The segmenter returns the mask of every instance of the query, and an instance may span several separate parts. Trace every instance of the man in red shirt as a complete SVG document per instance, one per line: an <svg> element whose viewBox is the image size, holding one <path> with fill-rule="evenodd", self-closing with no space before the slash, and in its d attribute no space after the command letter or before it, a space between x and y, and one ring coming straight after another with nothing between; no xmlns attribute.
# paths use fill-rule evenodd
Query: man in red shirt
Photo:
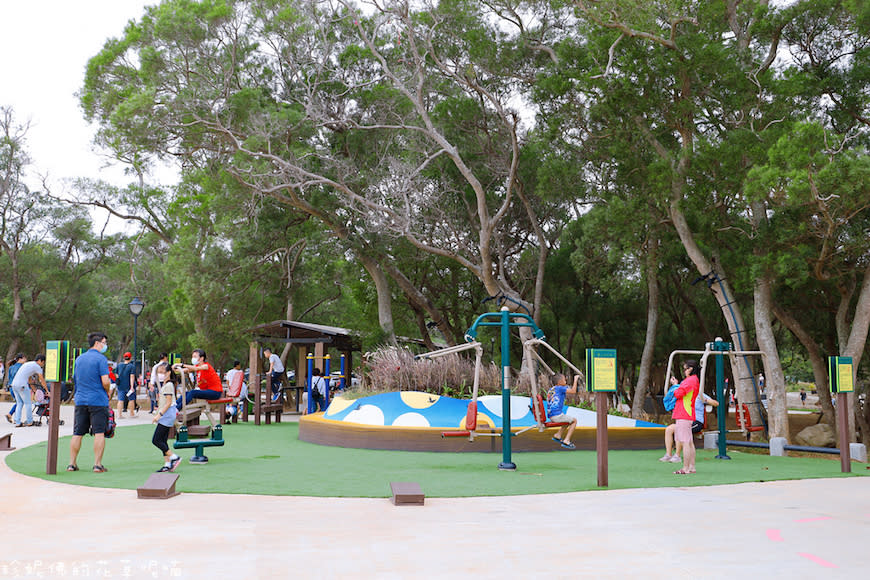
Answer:
<svg viewBox="0 0 870 580"><path fill-rule="evenodd" d="M176 364L173 368L186 371L191 371L196 373L196 388L187 392L184 399L179 398L176 405L178 410L182 410L182 404L188 404L194 399L215 400L221 398L223 391L223 387L219 376L213 367L208 363L205 351L201 349L195 349L192 354L191 361L192 364Z"/></svg>

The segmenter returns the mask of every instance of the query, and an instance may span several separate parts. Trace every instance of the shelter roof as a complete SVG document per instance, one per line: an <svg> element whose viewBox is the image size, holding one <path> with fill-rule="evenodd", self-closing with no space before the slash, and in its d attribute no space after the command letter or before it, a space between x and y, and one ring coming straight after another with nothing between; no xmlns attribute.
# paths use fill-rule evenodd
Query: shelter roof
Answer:
<svg viewBox="0 0 870 580"><path fill-rule="evenodd" d="M344 351L361 351L361 340L357 333L344 328L285 320L278 320L250 328L246 330L255 340L265 343L276 343L309 344L323 343L332 348Z"/></svg>

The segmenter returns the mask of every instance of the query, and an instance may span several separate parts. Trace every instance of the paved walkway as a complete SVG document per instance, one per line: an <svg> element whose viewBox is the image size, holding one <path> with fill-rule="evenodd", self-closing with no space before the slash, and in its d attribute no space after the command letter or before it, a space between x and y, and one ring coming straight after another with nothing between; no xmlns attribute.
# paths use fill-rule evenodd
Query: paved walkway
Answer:
<svg viewBox="0 0 870 580"><path fill-rule="evenodd" d="M393 506L389 500L184 494L168 500L139 500L133 491L79 487L18 475L0 461L4 539L0 545L0 578L56 577L105 578L263 579L268 578L624 578L635 575L647 578L743 578L757 576L799 578L856 578L867 573L870 562L866 546L870 532L870 478L791 481L711 487L598 491L539 496L427 499L425 506ZM46 439L47 427L15 428L1 420L0 433L12 432L15 447ZM61 435L71 432L71 408L65 405ZM121 419L118 427L151 421L147 412L134 419ZM59 469L67 463L67 448L60 449Z"/></svg>

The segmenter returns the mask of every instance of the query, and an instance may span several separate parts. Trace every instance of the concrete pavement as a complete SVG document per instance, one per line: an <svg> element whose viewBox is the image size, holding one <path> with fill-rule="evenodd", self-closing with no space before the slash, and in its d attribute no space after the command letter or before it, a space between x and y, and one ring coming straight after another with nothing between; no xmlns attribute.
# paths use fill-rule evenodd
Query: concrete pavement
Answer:
<svg viewBox="0 0 870 580"><path fill-rule="evenodd" d="M859 478L753 483L719 487L616 490L533 496L427 499L425 506L394 506L386 499L364 499L184 494L168 500L139 500L133 491L81 487L26 477L11 471L3 460L0 470L4 540L0 544L0 578L56 577L103 578L433 578L624 578L632 574L650 578L734 578L761 575L796 578L853 578L868 571L867 539L870 534L870 478ZM3 420L0 433L12 432L15 447L45 439L46 426L14 429ZM119 427L151 420L146 412L137 418L119 420ZM62 409L67 420L60 435L71 433L71 406ZM67 449L61 448L58 468L65 466Z"/></svg>

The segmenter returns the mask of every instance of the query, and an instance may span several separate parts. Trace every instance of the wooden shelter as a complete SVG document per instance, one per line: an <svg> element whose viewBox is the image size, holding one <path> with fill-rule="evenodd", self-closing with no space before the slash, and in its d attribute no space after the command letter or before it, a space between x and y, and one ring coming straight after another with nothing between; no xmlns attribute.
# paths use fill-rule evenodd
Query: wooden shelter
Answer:
<svg viewBox="0 0 870 580"><path fill-rule="evenodd" d="M297 387L305 386L307 379L307 354L312 353L319 362L327 355L336 356L329 351L344 355L348 373L352 367L352 352L361 350L361 339L351 331L343 328L285 320L278 320L250 328L246 331L251 335L249 358L251 384L259 385L259 378L255 382L253 377L259 377L262 370L261 348L265 345L290 344L298 347L296 351L295 374ZM259 424L262 407L262 397L255 395L255 423ZM289 358L285 367L292 367ZM257 388L253 393L258 394ZM317 366L323 367L322 363Z"/></svg>

